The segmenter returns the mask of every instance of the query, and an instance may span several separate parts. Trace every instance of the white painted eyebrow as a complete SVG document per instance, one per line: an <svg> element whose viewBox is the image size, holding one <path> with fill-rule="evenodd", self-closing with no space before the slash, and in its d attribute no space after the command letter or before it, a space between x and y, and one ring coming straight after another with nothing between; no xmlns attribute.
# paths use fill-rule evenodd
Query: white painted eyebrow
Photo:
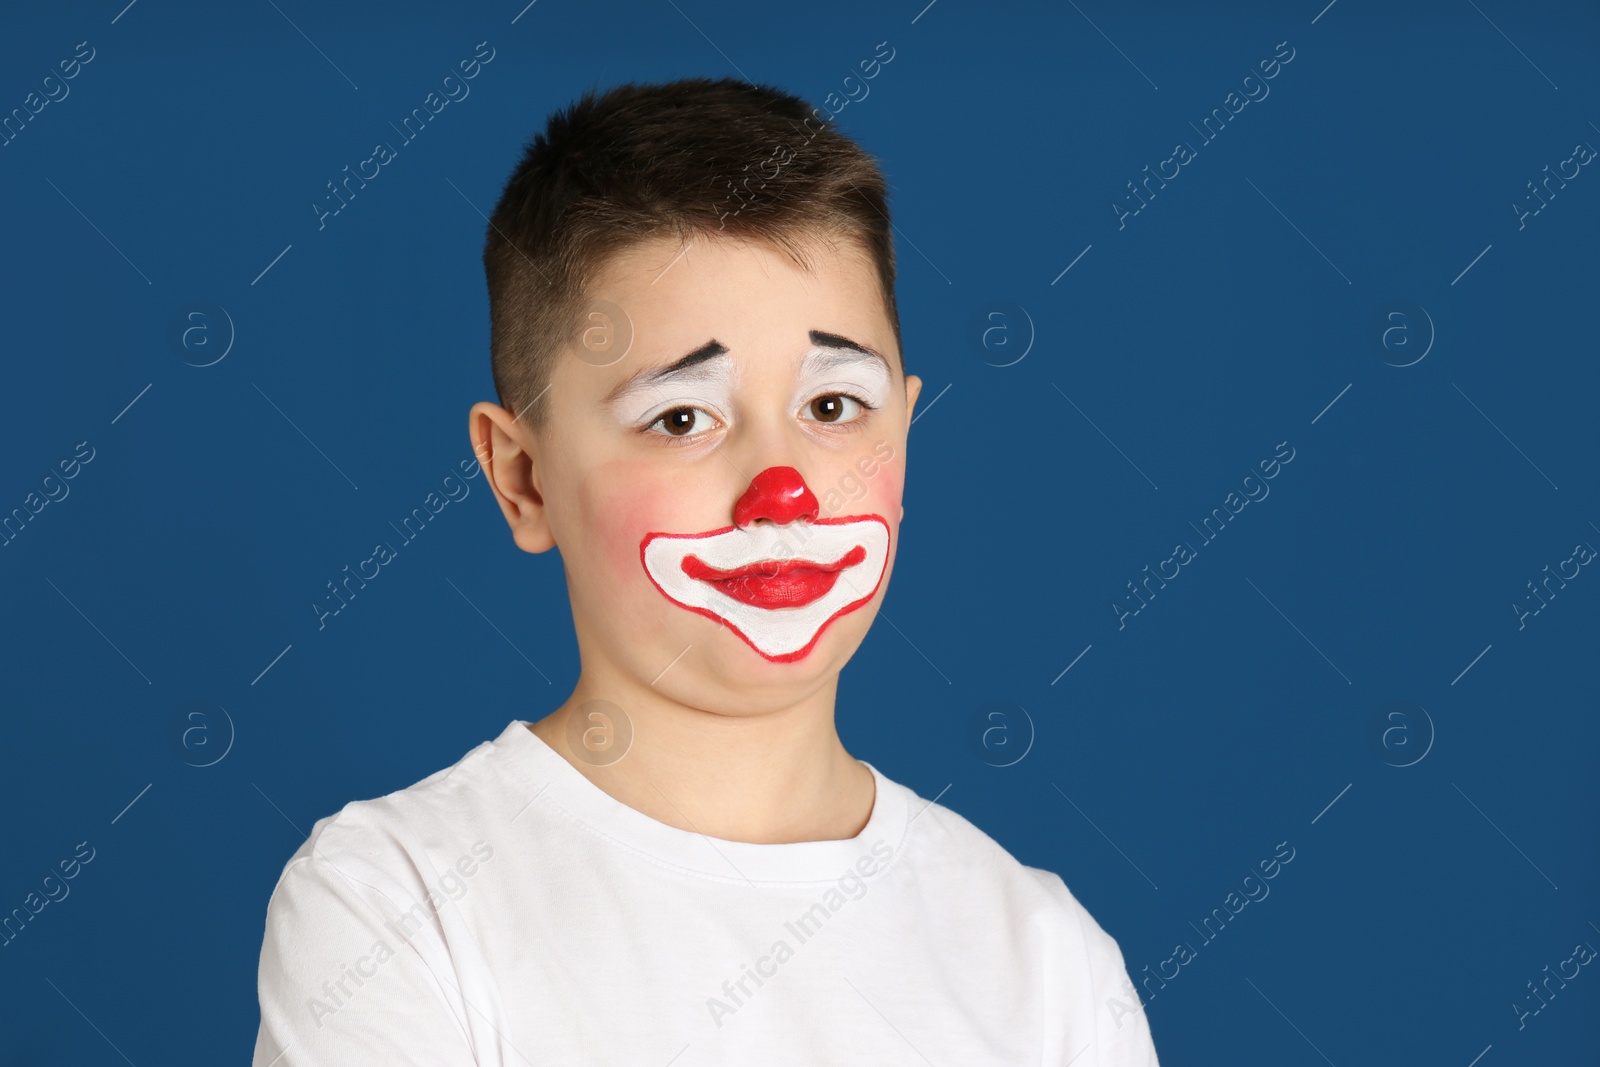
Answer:
<svg viewBox="0 0 1600 1067"><path fill-rule="evenodd" d="M689 387L730 387L736 375L736 369L730 360L723 359L711 359L668 371L657 376L641 376L629 382L606 402L618 407L645 399L653 403L667 396L669 391Z"/></svg>
<svg viewBox="0 0 1600 1067"><path fill-rule="evenodd" d="M662 370L637 373L607 396L604 402L609 406L620 408L647 398L653 404L667 397L670 391L689 387L730 389L737 379L737 366L728 356L729 349L713 341ZM845 343L836 346L820 339L834 336L813 331L813 346L802 359L798 374L802 381L838 370L867 370L873 378L887 384L893 377L887 360L881 355L841 338Z"/></svg>
<svg viewBox="0 0 1600 1067"><path fill-rule="evenodd" d="M872 354L852 349L818 345L811 349L803 359L800 370L802 376L824 373L842 367L871 367L886 380L892 377L888 367L882 358Z"/></svg>

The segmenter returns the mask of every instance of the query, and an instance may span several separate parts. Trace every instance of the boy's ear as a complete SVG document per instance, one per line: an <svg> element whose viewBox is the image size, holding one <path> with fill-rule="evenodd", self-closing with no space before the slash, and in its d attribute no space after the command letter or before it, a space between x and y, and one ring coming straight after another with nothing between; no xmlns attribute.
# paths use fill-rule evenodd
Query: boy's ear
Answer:
<svg viewBox="0 0 1600 1067"><path fill-rule="evenodd" d="M526 552L538 553L550 550L555 544L539 485L543 481L533 433L503 407L486 401L474 404L469 413L469 434L474 452L512 532L515 543Z"/></svg>
<svg viewBox="0 0 1600 1067"><path fill-rule="evenodd" d="M907 410L908 426L913 416L913 412L923 384L919 376L907 375L905 379L907 403Z"/></svg>
<svg viewBox="0 0 1600 1067"><path fill-rule="evenodd" d="M923 383L919 376L907 375L905 379L907 403L907 422L908 432L915 408ZM899 520L904 522L905 510L902 503Z"/></svg>

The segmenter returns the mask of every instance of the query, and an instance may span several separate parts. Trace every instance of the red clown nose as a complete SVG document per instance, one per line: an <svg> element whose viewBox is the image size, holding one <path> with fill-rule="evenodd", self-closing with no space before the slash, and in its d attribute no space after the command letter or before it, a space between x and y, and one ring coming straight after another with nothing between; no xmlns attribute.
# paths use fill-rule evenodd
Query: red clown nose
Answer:
<svg viewBox="0 0 1600 1067"><path fill-rule="evenodd" d="M818 520L820 509L818 501L798 471L791 467L770 467L756 475L748 488L735 504L733 521L736 526L745 527L760 519L768 519L779 525L784 525L802 516L811 521Z"/></svg>

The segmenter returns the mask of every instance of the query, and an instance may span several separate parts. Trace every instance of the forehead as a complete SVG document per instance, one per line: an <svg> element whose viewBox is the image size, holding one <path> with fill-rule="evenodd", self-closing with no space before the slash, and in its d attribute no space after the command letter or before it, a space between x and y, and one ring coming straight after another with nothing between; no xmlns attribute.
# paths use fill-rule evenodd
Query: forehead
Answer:
<svg viewBox="0 0 1600 1067"><path fill-rule="evenodd" d="M818 330L851 338L886 355L898 367L899 357L878 274L870 258L855 241L808 241L801 247L806 263L803 267L777 248L759 241L701 236L687 243L668 237L640 242L611 256L592 281L585 296L609 311L618 329L631 332L630 355L618 363L639 365L633 357L692 351L712 338L728 346L734 356L749 348L800 353L811 346L808 334Z"/></svg>

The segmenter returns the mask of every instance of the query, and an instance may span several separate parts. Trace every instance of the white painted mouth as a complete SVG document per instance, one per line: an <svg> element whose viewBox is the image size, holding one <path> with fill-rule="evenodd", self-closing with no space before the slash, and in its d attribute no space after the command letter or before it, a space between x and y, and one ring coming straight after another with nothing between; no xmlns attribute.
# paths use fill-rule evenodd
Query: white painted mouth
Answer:
<svg viewBox="0 0 1600 1067"><path fill-rule="evenodd" d="M688 535L651 532L641 541L641 560L650 579L670 601L728 626L764 658L785 663L805 657L831 621L868 603L876 593L886 567L889 544L889 527L881 516L869 515L794 522L782 526L759 524ZM729 596L712 583L685 574L682 563L690 554L717 570L730 570L770 560L802 560L826 566L837 562L859 546L866 554L860 562L841 568L832 589L816 600L802 606L769 608L748 604Z"/></svg>

